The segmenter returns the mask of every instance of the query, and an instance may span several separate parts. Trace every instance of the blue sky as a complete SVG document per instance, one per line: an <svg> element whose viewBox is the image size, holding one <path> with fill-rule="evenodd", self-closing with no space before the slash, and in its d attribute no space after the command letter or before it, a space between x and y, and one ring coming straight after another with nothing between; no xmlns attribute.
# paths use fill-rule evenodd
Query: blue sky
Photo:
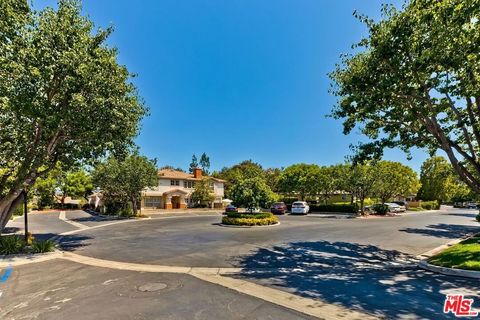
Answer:
<svg viewBox="0 0 480 320"><path fill-rule="evenodd" d="M139 76L134 81L152 114L143 121L141 134L136 140L143 154L157 158L159 165L167 164L187 168L193 154L208 153L214 170L249 158L267 167L279 167L301 162L324 165L344 162L345 156L350 154L349 145L364 139L357 131L344 137L340 121L325 117L335 103L335 98L328 93L330 82L327 73L332 71L342 52L351 52L350 46L366 34L366 28L352 16L354 9L378 20L382 1L343 0L339 1L315 0L242 0L178 1L84 0L83 11L100 27L115 26L115 31L108 42L119 49L119 61ZM413 160L409 162L400 150L386 151L386 159L400 161L418 170L427 156L423 151L415 151ZM35 6L54 5L55 1L34 0ZM401 1L389 1L399 6Z"/></svg>

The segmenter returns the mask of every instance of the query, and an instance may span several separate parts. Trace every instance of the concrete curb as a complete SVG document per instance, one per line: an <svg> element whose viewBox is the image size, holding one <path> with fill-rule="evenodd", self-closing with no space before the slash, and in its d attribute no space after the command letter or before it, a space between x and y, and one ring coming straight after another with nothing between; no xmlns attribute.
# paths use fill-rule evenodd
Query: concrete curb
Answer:
<svg viewBox="0 0 480 320"><path fill-rule="evenodd" d="M467 278L480 279L480 271L457 269L438 266L428 263L428 259L433 256L448 248L465 240L475 235L477 233L471 233L463 237L452 240L445 244L428 251L415 257L420 260L417 265L421 268L427 270L445 275L463 277Z"/></svg>
<svg viewBox="0 0 480 320"><path fill-rule="evenodd" d="M0 259L0 267L12 266L16 266L47 261L52 259L61 258L62 256L62 252L57 250L53 252L46 253L40 254L23 254L3 256Z"/></svg>
<svg viewBox="0 0 480 320"><path fill-rule="evenodd" d="M231 225L219 223L218 225L222 227L231 228L265 228L278 226L282 223L279 222L278 223L270 225L266 225L252 226L247 226Z"/></svg>
<svg viewBox="0 0 480 320"><path fill-rule="evenodd" d="M424 269L434 272L446 275L453 276L469 278L474 279L480 279L480 271L468 270L450 268L433 265L429 263L425 260L423 260L418 263L418 266Z"/></svg>

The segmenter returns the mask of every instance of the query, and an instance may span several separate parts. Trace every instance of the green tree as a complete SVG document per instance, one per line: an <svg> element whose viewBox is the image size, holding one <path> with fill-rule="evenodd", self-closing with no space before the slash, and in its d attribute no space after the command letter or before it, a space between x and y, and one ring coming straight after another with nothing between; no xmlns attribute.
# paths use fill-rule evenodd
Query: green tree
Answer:
<svg viewBox="0 0 480 320"><path fill-rule="evenodd" d="M191 164L190 162L189 169L189 173L193 173L194 169L198 167L199 166L197 158L195 154L193 154L192 157Z"/></svg>
<svg viewBox="0 0 480 320"><path fill-rule="evenodd" d="M358 129L372 140L368 143L358 146L357 158L362 159L381 156L384 148L399 147L407 152L413 147L428 149L432 155L437 149L444 150L457 175L475 192L480 193L480 84L480 0L454 0L448 1L414 0L405 4L401 11L386 5L383 10L383 20L376 22L363 16L358 17L368 26L369 36L359 42L354 54L344 55L341 62L330 76L334 83L333 93L339 97L338 105L331 111L334 118L344 119L344 134Z"/></svg>
<svg viewBox="0 0 480 320"><path fill-rule="evenodd" d="M456 176L450 163L444 158L440 156L435 156L428 159L422 164L420 176L421 187L418 193L418 198L429 201L436 200L440 203L451 200L459 187Z"/></svg>
<svg viewBox="0 0 480 320"><path fill-rule="evenodd" d="M301 163L299 164L295 164L288 167L282 172L280 180L280 191L290 194L294 194L298 196L303 200L308 196L316 196L322 188L321 182L324 178L322 171L318 165Z"/></svg>
<svg viewBox="0 0 480 320"><path fill-rule="evenodd" d="M137 215L138 204L141 197L141 191L146 188L158 186L158 179L155 159L151 160L146 157L136 154L132 154L121 160L111 157L104 162L97 165L94 170L92 177L95 186L99 187L104 195L106 203L115 204L121 204L122 208L126 210L128 203L131 203L133 214Z"/></svg>
<svg viewBox="0 0 480 320"><path fill-rule="evenodd" d="M24 1L6 0L0 2L0 190L0 230L4 228L16 206L21 202L21 193L33 185L38 178L45 175L60 162L67 168L80 161L91 162L109 152L120 153L132 146L139 127L139 122L147 111L137 95L136 87L130 82L131 75L125 67L117 63L117 50L107 46L106 41L112 29L94 31L93 23L81 15L81 9L78 1L59 0L57 11L49 7L39 12L28 10Z"/></svg>
<svg viewBox="0 0 480 320"><path fill-rule="evenodd" d="M233 185L231 192L231 197L234 202L237 206L241 206L246 208L251 211L255 208L259 208L260 207L264 208L268 206L273 200L275 202L276 196L265 182L265 180L259 177L255 177L251 178L247 178L240 181Z"/></svg>
<svg viewBox="0 0 480 320"><path fill-rule="evenodd" d="M372 195L380 199L383 205L388 200L398 195L408 195L416 193L420 185L417 176L416 172L409 167L398 162L386 161L379 161L374 167L373 174L375 178L371 191Z"/></svg>
<svg viewBox="0 0 480 320"><path fill-rule="evenodd" d="M207 156L205 152L203 153L202 154L199 163L199 164L202 169L204 173L208 175L209 174L210 164L210 160L208 156Z"/></svg>
<svg viewBox="0 0 480 320"><path fill-rule="evenodd" d="M265 180L270 189L275 192L279 192L280 190L280 180L282 172L282 169L278 168L269 168L265 170Z"/></svg>
<svg viewBox="0 0 480 320"><path fill-rule="evenodd" d="M55 195L58 185L58 178L61 171L59 165L58 167L53 169L43 176L37 179L35 183L31 188L30 193L36 200L36 204L38 209L42 209L46 207L52 207L55 203L54 199Z"/></svg>
<svg viewBox="0 0 480 320"><path fill-rule="evenodd" d="M338 190L340 184L339 179L339 170L338 166L322 166L320 169L320 174L316 185L318 189L318 193L320 193L323 199L325 204L327 204L330 197L334 192Z"/></svg>
<svg viewBox="0 0 480 320"><path fill-rule="evenodd" d="M265 172L260 164L256 163L251 160L245 160L240 163L235 165L231 167L225 167L219 172L214 174L214 177L222 179L226 181L225 186L224 184L226 198L232 198L231 191L234 185L244 180L257 177L265 181L266 179Z"/></svg>
<svg viewBox="0 0 480 320"><path fill-rule="evenodd" d="M61 203L63 207L65 199L67 197L77 198L77 199L82 197L86 199L87 195L93 190L93 186L92 181L90 175L86 173L83 169L65 172L59 175L58 183L57 187L61 194Z"/></svg>
<svg viewBox="0 0 480 320"><path fill-rule="evenodd" d="M191 197L193 201L202 205L208 205L215 200L215 195L211 186L212 181L208 178L205 177L199 181L195 181L195 188L193 192L192 193Z"/></svg>

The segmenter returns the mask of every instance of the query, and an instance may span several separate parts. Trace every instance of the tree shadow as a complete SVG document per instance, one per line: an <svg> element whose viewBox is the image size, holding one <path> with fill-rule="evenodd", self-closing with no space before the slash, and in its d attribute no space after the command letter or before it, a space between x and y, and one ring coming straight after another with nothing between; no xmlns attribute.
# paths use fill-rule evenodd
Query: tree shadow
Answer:
<svg viewBox="0 0 480 320"><path fill-rule="evenodd" d="M443 214L446 215L450 216L467 217L472 218L474 219L477 215L479 213L446 213L448 214Z"/></svg>
<svg viewBox="0 0 480 320"><path fill-rule="evenodd" d="M445 224L441 223L443 224L429 225L424 228L406 228L398 230L400 231L408 233L413 233L430 236L442 238L452 239L456 239L467 234L480 232L480 228L476 226L459 225Z"/></svg>
<svg viewBox="0 0 480 320"><path fill-rule="evenodd" d="M57 244L58 249L65 251L75 251L76 249L90 245L91 244L87 241L93 238L92 237L83 235L71 234L73 235L60 235L53 233L45 233L41 234L34 234L35 240L48 240L46 239L54 240Z"/></svg>
<svg viewBox="0 0 480 320"><path fill-rule="evenodd" d="M350 309L355 309L391 319L408 318L442 319L451 318L443 314L444 294L450 290L467 290L477 296L479 287L473 287L471 280L444 276L419 269L413 264L401 266L403 262L413 262L413 257L394 250L386 250L370 245L364 245L340 242L317 241L319 242L295 242L266 249L262 248L245 257L236 259L236 265L244 270L235 277L241 277L289 291L301 296L320 299L328 303L338 304Z"/></svg>
<svg viewBox="0 0 480 320"><path fill-rule="evenodd" d="M5 227L2 232L1 234L3 235L4 234L13 234L20 231L21 229L17 227Z"/></svg>

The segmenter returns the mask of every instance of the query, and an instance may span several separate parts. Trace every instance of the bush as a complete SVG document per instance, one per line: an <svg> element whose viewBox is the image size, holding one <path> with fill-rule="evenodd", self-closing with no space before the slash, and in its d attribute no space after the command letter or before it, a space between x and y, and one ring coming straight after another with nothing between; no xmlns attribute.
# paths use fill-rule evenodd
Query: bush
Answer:
<svg viewBox="0 0 480 320"><path fill-rule="evenodd" d="M278 223L278 218L274 215L270 213L245 214L234 213L229 213L222 218L222 224L230 225L245 226L258 226L273 225Z"/></svg>
<svg viewBox="0 0 480 320"><path fill-rule="evenodd" d="M257 213L245 213L231 212L227 212L227 217L232 218L238 218L261 219L270 217L272 214L267 212Z"/></svg>
<svg viewBox="0 0 480 320"><path fill-rule="evenodd" d="M388 213L389 211L389 206L385 204L376 204L372 206L373 211L374 209L375 214L384 215Z"/></svg>
<svg viewBox="0 0 480 320"><path fill-rule="evenodd" d="M25 247L25 243L22 237L17 235L7 235L9 236L4 236L0 237L0 254L5 255L14 254L22 253Z"/></svg>
<svg viewBox="0 0 480 320"><path fill-rule="evenodd" d="M311 205L310 207L310 211L313 212L332 212L351 213L357 213L359 209L357 205L356 204L350 205L352 204L328 204L326 205Z"/></svg>
<svg viewBox="0 0 480 320"><path fill-rule="evenodd" d="M479 223L480 222L480 213L476 215L476 219Z"/></svg>
<svg viewBox="0 0 480 320"><path fill-rule="evenodd" d="M38 241L34 241L32 244L32 252L35 253L43 253L50 252L54 251L55 246L55 242L54 242L51 240L40 240Z"/></svg>
<svg viewBox="0 0 480 320"><path fill-rule="evenodd" d="M422 201L421 203L421 207L427 210L439 210L440 208L440 204L435 200L433 201Z"/></svg>

